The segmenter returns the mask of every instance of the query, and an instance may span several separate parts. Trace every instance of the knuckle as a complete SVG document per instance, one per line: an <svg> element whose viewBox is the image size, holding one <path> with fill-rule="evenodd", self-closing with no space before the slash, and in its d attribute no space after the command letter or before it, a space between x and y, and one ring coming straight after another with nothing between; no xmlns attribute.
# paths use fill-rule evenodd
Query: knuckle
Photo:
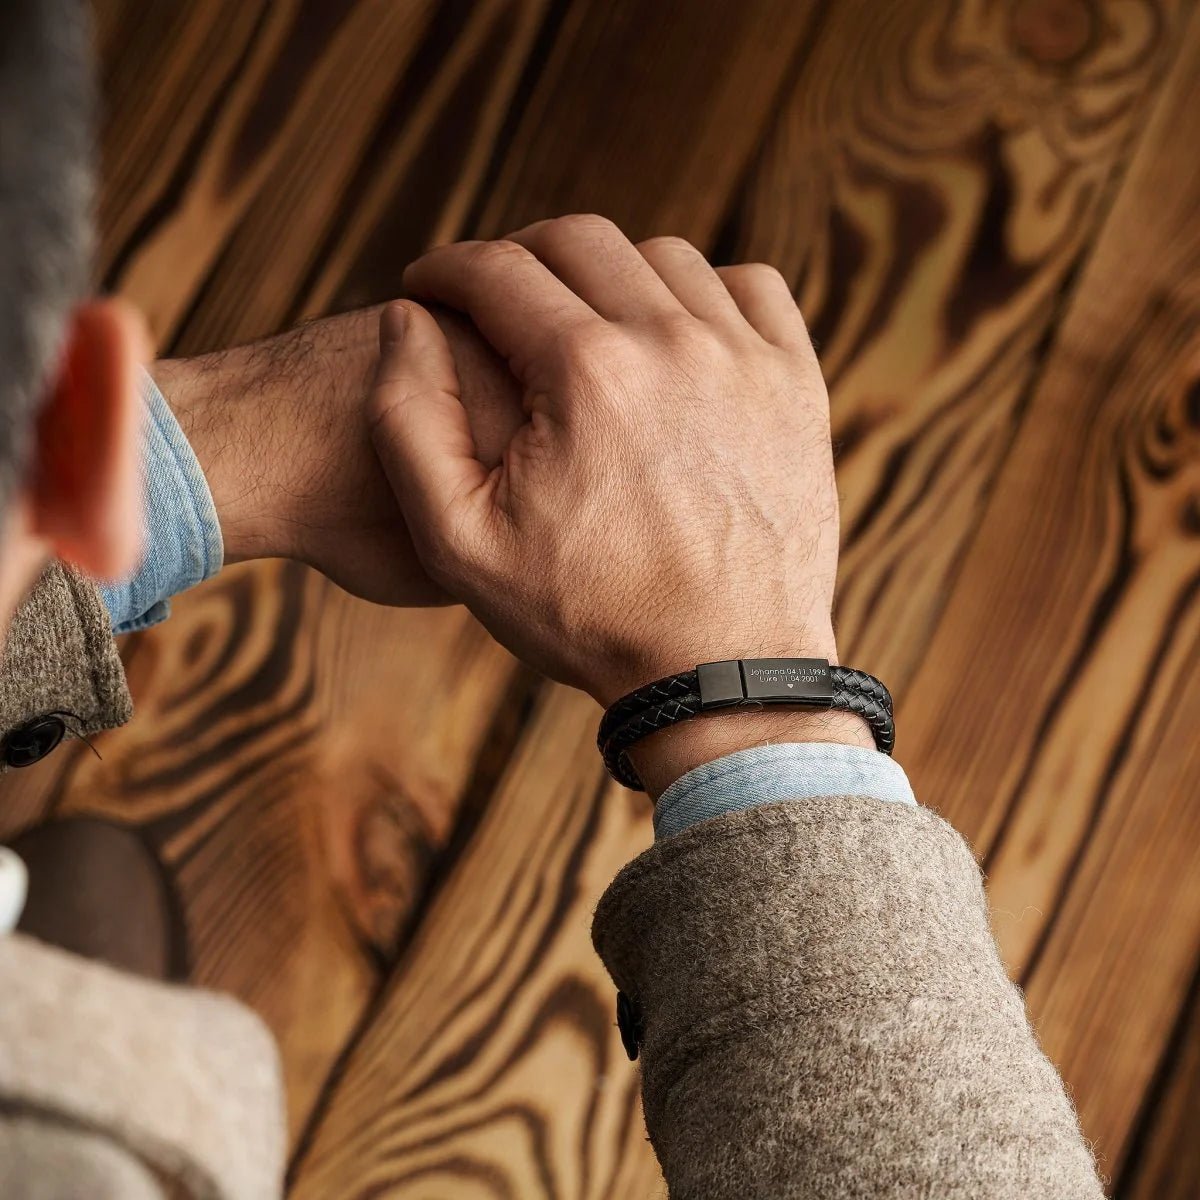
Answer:
<svg viewBox="0 0 1200 1200"><path fill-rule="evenodd" d="M722 273L752 287L769 288L787 287L786 282L777 268L764 262L750 262L724 268Z"/></svg>
<svg viewBox="0 0 1200 1200"><path fill-rule="evenodd" d="M502 240L482 242L475 250L472 256L471 267L487 269L507 269L529 260L532 256L527 249L515 242Z"/></svg>
<svg viewBox="0 0 1200 1200"><path fill-rule="evenodd" d="M553 233L566 239L591 238L610 235L617 232L617 227L610 219L594 213L576 213L558 218L553 224Z"/></svg>
<svg viewBox="0 0 1200 1200"><path fill-rule="evenodd" d="M783 294L791 295L791 287L780 271L774 266L767 263L757 262L749 264L751 281L753 285L767 290L776 290Z"/></svg>
<svg viewBox="0 0 1200 1200"><path fill-rule="evenodd" d="M592 371L614 360L621 351L621 335L610 327L598 322L581 322L564 331L558 342L559 357L563 366L572 371Z"/></svg>
<svg viewBox="0 0 1200 1200"><path fill-rule="evenodd" d="M712 340L709 330L691 314L685 311L670 311L658 316L655 321L655 331L661 344L666 348L679 353L705 351Z"/></svg>
<svg viewBox="0 0 1200 1200"><path fill-rule="evenodd" d="M639 243L639 248L646 256L678 256L695 257L700 253L690 242L681 237L673 235L659 235Z"/></svg>

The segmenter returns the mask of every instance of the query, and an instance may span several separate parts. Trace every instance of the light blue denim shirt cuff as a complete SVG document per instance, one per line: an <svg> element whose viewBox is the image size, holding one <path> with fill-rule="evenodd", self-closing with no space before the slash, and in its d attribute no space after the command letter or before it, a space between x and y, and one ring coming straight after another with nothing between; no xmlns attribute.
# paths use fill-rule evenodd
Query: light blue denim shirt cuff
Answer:
<svg viewBox="0 0 1200 1200"><path fill-rule="evenodd" d="M821 743L767 745L741 750L693 769L666 789L657 802L654 813L655 840L663 840L703 820L761 805L813 798L853 796L872 798L880 801L916 805L916 800L904 770L889 755L855 746Z"/></svg>
<svg viewBox="0 0 1200 1200"><path fill-rule="evenodd" d="M147 628L167 618L170 598L218 573L223 563L223 542L215 506L200 464L160 390L148 374L142 374L141 389L145 411L143 426L143 495L145 527L144 558L135 575L123 582L100 587L115 633L126 633Z"/></svg>

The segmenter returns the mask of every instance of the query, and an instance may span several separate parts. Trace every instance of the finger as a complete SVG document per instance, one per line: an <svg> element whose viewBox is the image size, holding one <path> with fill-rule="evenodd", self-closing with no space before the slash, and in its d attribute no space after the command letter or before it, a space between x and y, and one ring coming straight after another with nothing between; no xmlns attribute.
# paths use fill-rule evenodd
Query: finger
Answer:
<svg viewBox="0 0 1200 1200"><path fill-rule="evenodd" d="M458 379L449 345L433 317L417 304L399 303L387 305L380 318L380 360L367 408L373 444L417 544L428 540L429 533L444 537L462 521L447 522L451 511L459 511L487 480L487 471L478 460L465 409L458 398Z"/></svg>
<svg viewBox="0 0 1200 1200"><path fill-rule="evenodd" d="M717 273L745 318L766 341L788 349L811 348L808 331L787 283L776 269L766 264L752 263L717 268Z"/></svg>
<svg viewBox="0 0 1200 1200"><path fill-rule="evenodd" d="M678 301L630 241L611 221L598 216L580 214L535 223L511 235L511 240L527 248L561 280L603 317L612 321L641 319L679 310Z"/></svg>
<svg viewBox="0 0 1200 1200"><path fill-rule="evenodd" d="M514 374L530 387L540 383L539 369L547 362L551 349L568 331L582 323L597 321L597 314L528 250L509 241L459 243L434 249L410 265L403 276L406 288L418 297L436 301L469 315L485 339L505 358Z"/></svg>
<svg viewBox="0 0 1200 1200"><path fill-rule="evenodd" d="M684 239L675 237L658 237L639 243L637 249L682 305L697 318L716 323L735 322L744 327L744 319L724 283L700 251Z"/></svg>

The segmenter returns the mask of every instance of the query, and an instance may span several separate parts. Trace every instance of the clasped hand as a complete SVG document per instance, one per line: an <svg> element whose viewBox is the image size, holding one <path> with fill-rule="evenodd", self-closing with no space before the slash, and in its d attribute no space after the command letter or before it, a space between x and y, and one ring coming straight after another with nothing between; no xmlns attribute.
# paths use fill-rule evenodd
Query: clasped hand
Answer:
<svg viewBox="0 0 1200 1200"><path fill-rule="evenodd" d="M830 615L838 552L838 510L831 455L827 394L806 329L785 281L771 268L755 264L716 270L687 242L666 237L634 246L606 219L578 216L542 222L500 241L462 243L436 249L409 267L404 280L410 295L463 312L506 363L519 388L522 416L494 463L481 456L463 401L465 394L450 345L432 317L417 303L395 302L381 314L381 359L367 409L374 443L424 568L440 589L465 602L497 639L549 676L586 690L605 705L634 686L709 658L779 654L836 657Z"/></svg>
<svg viewBox="0 0 1200 1200"><path fill-rule="evenodd" d="M634 246L609 220L577 215L536 224L503 240L441 246L410 266L404 279L412 300L316 322L282 336L201 359L156 363L155 371L200 458L219 511L228 561L276 554L307 561L353 593L390 605L464 602L501 643L548 676L586 690L603 704L655 678L723 657L837 656L830 616L838 557L838 516L826 390L803 320L781 275L760 264L715 269L686 241L663 237ZM652 791L694 764L753 740L784 737L872 744L866 727L851 716L773 715L730 723L712 719L648 740L647 758L671 741L670 762L637 761Z"/></svg>

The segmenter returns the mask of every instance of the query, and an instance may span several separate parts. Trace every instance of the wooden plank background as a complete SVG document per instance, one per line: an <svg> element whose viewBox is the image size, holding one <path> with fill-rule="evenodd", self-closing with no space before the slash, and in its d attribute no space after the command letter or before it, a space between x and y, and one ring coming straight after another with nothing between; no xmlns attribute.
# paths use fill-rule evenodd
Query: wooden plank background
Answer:
<svg viewBox="0 0 1200 1200"><path fill-rule="evenodd" d="M397 294L403 265L428 245L573 210L604 211L636 236L681 232L719 261L769 260L794 284L831 382L846 535L838 613L843 655L888 679L899 698L897 753L921 796L967 834L986 866L1000 944L1050 1054L1062 1069L1116 1197L1200 1195L1200 459L1200 21L1194 0L251 0L96 0L105 99L99 280L145 308L163 351L196 352ZM0 834L55 815L97 811L137 824L168 866L181 901L177 953L190 978L253 1004L280 1037L289 1089L295 1197L650 1197L664 1194L612 1019L612 992L587 942L590 910L612 874L649 840L646 801L606 784L592 746L595 706L522 670L460 611L392 612L354 601L301 567L275 562L236 569L177 601L172 621L124 646L139 719L101 741L102 761L77 747L5 782Z"/></svg>

